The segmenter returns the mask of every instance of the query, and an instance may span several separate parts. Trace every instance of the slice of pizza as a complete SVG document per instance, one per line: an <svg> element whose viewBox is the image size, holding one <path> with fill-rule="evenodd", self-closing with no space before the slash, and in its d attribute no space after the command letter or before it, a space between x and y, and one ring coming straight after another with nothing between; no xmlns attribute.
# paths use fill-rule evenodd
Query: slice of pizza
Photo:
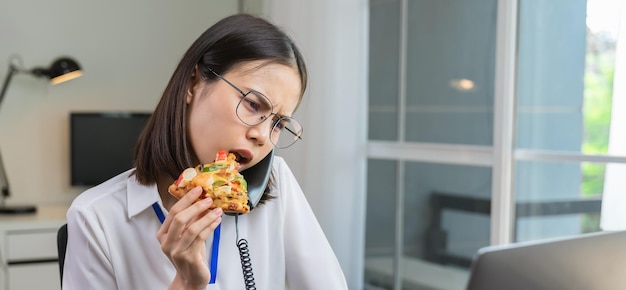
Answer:
<svg viewBox="0 0 626 290"><path fill-rule="evenodd" d="M175 182L169 186L168 190L170 194L179 199L183 197L188 191L198 186L203 187L203 193L199 199L210 198L213 200L212 208L220 207L225 212L245 214L249 212L250 208L248 203L247 184L243 176L238 172L239 164L236 160L235 155L224 150L220 150L216 156L215 162L207 164L203 164L199 165L194 168L188 168L183 171Z"/></svg>

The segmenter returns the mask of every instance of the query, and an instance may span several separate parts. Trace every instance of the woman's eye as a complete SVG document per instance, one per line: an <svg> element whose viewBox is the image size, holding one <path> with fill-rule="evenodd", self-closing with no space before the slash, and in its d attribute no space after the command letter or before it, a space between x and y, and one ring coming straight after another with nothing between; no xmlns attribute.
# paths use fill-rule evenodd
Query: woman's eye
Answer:
<svg viewBox="0 0 626 290"><path fill-rule="evenodd" d="M273 120L273 126L275 130L280 131L286 127L286 123L288 122L281 118L275 118L277 119Z"/></svg>
<svg viewBox="0 0 626 290"><path fill-rule="evenodd" d="M244 97L243 101L249 109L255 112L259 112L261 107L260 104L251 99L247 97Z"/></svg>

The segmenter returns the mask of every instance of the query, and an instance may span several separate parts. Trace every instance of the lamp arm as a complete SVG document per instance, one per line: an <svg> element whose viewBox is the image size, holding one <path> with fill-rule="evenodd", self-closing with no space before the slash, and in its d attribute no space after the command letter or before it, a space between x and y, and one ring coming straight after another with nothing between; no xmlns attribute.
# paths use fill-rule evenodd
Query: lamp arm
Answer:
<svg viewBox="0 0 626 290"><path fill-rule="evenodd" d="M2 206L4 206L4 199L10 195L8 179L5 171L2 158L0 153L0 196L2 197L0 200ZM20 70L12 64L10 64L7 74L5 77L2 88L0 92L0 106L10 83L14 74Z"/></svg>
<svg viewBox="0 0 626 290"><path fill-rule="evenodd" d="M10 63L9 68L7 74L5 77L3 84L2 89L0 92L0 105L1 105L4 98L5 94L12 79L13 75L19 71L17 67Z"/></svg>
<svg viewBox="0 0 626 290"><path fill-rule="evenodd" d="M0 192L0 206L4 206L4 202L6 198L10 196L9 184L4 167L2 157L0 153L0 187L1 185Z"/></svg>

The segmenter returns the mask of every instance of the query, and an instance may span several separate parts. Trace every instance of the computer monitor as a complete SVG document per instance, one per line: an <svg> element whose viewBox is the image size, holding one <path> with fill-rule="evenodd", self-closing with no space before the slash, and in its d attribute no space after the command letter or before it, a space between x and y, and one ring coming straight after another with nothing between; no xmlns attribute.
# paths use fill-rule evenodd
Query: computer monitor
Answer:
<svg viewBox="0 0 626 290"><path fill-rule="evenodd" d="M150 112L111 111L113 112L70 112L70 165L71 186L94 186L116 175L133 167L133 161L135 145L142 130L150 117Z"/></svg>
<svg viewBox="0 0 626 290"><path fill-rule="evenodd" d="M626 276L624 272L626 268L626 231L616 231L585 234L574 237L562 238L536 242L525 242L504 246L498 246L486 247L479 250L472 261L470 277L468 283L467 290L568 290L572 289L591 290L626 289Z"/></svg>

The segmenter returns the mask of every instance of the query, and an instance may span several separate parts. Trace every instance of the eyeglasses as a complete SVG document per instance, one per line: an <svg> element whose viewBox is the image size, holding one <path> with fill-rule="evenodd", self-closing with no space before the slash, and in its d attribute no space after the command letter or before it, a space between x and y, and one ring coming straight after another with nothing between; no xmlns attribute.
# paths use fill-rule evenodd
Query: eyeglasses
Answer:
<svg viewBox="0 0 626 290"><path fill-rule="evenodd" d="M289 147L298 141L302 139L303 127L296 119L286 116L281 116L273 112L273 105L269 99L260 92L252 90L246 93L217 73L210 68L208 68L214 75L228 84L242 95L242 97L236 107L236 114L243 123L250 126L255 126L260 124L270 118L272 124L270 132L270 140L275 147L282 149Z"/></svg>

